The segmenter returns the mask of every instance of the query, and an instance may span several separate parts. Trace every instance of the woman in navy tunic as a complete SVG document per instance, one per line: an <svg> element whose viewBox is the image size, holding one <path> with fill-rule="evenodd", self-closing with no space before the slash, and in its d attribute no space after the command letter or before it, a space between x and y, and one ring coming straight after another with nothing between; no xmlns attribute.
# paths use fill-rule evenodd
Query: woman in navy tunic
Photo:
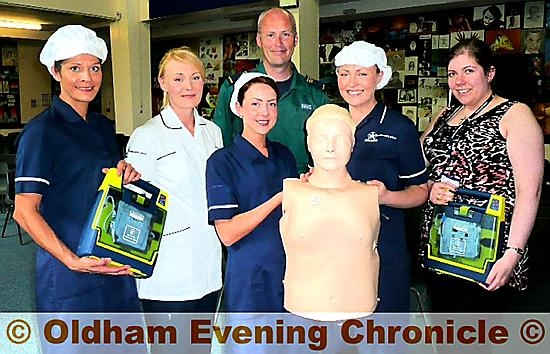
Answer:
<svg viewBox="0 0 550 354"><path fill-rule="evenodd" d="M229 312L283 312L283 287L282 282L285 269L285 256L279 230L279 219L281 218L282 184L283 179L297 176L295 160L289 149L283 145L267 139L267 135L276 123L278 92L275 81L267 75L258 73L245 73L237 80L231 102L231 110L244 120L244 129L242 135L237 135L231 145L215 152L208 160L206 173L209 221L214 224L221 240L228 248L228 256L225 280L225 310Z"/></svg>
<svg viewBox="0 0 550 354"><path fill-rule="evenodd" d="M355 145L347 167L353 179L377 185L379 189L381 224L378 247L380 258L379 294L380 301L376 312L409 312L409 263L405 233L405 217L403 209L421 205L427 200L427 174L417 131L411 120L397 112L390 110L382 104L377 102L374 95L376 89L381 89L390 81L391 69L387 64L387 59L383 49L363 41L357 41L342 49L335 58L340 93L349 106L350 114L357 125L355 135Z"/></svg>
<svg viewBox="0 0 550 354"><path fill-rule="evenodd" d="M37 253L36 288L36 309L40 312L139 312L140 308L134 280L129 274L129 266L117 267L108 266L109 259L78 258L75 254L84 225L94 203L98 188L103 178L102 168L117 166L119 174L124 170L124 182L137 180L140 176L130 165L120 160L112 122L102 115L88 112L88 106L98 92L102 81L101 64L107 56L107 49L104 41L96 36L95 32L82 26L72 25L62 27L51 36L41 52L40 59L61 87L61 94L53 99L52 106L30 121L23 130L18 139L15 186L16 192L14 217L40 247Z"/></svg>

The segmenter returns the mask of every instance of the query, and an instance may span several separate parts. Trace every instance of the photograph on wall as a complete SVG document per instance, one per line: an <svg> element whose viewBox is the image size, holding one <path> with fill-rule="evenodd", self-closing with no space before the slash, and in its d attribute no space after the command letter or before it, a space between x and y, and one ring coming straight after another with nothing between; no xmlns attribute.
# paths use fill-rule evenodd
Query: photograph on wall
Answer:
<svg viewBox="0 0 550 354"><path fill-rule="evenodd" d="M503 29L505 28L504 15L504 4L496 5L492 4L494 5L475 7L474 10L472 29L475 30L484 30Z"/></svg>
<svg viewBox="0 0 550 354"><path fill-rule="evenodd" d="M433 99L432 104L432 115L435 117L447 107L447 97L437 97Z"/></svg>
<svg viewBox="0 0 550 354"><path fill-rule="evenodd" d="M238 42L235 35L233 34L229 34L231 35L225 35L223 38L223 44L224 42L223 51L223 61L234 60L235 60L235 56L238 50L239 46Z"/></svg>
<svg viewBox="0 0 550 354"><path fill-rule="evenodd" d="M544 59L541 53L536 55L529 55L528 60L528 70L529 76L536 79L537 78L543 76L544 72L544 64L543 66Z"/></svg>
<svg viewBox="0 0 550 354"><path fill-rule="evenodd" d="M432 35L431 38L432 42L431 46L432 50L436 50L439 49L439 35Z"/></svg>
<svg viewBox="0 0 550 354"><path fill-rule="evenodd" d="M402 71L392 71L391 77L389 82L388 83L384 88L388 89L403 88L404 86L403 80L403 76L404 76Z"/></svg>
<svg viewBox="0 0 550 354"><path fill-rule="evenodd" d="M9 42L2 42L1 46L2 62L2 66L17 66L18 62L17 51L17 46L15 43Z"/></svg>
<svg viewBox="0 0 550 354"><path fill-rule="evenodd" d="M406 57L405 60L405 67L404 74L407 75L417 75L418 71L418 57L414 56L412 57Z"/></svg>
<svg viewBox="0 0 550 354"><path fill-rule="evenodd" d="M445 98L448 86L447 85L447 77L418 77L418 102L422 102L422 99L427 97L434 98Z"/></svg>
<svg viewBox="0 0 550 354"><path fill-rule="evenodd" d="M545 35L545 30L541 28L534 28L522 30L521 36L522 38L522 46L521 53L526 54L537 54L544 53Z"/></svg>
<svg viewBox="0 0 550 354"><path fill-rule="evenodd" d="M416 89L399 89L398 92L398 101L396 101L400 104L408 104L415 103L417 102L416 97Z"/></svg>
<svg viewBox="0 0 550 354"><path fill-rule="evenodd" d="M431 72L432 54L432 44L431 35L420 35L418 43L418 74L422 76L429 76Z"/></svg>
<svg viewBox="0 0 550 354"><path fill-rule="evenodd" d="M455 32L451 33L450 38L450 47L452 48L459 40L467 38L477 38L483 40L484 40L484 36L485 32L484 30L475 30L473 31L469 31Z"/></svg>
<svg viewBox="0 0 550 354"><path fill-rule="evenodd" d="M249 49L250 45L249 41L248 32L243 32L245 33L240 33L236 34L236 39L238 44L238 48L235 54L235 59L249 59Z"/></svg>
<svg viewBox="0 0 550 354"><path fill-rule="evenodd" d="M416 127L417 123L417 107L415 106L402 106L402 114L404 115L412 121L415 125Z"/></svg>
<svg viewBox="0 0 550 354"><path fill-rule="evenodd" d="M432 97L422 97L418 102L418 109L417 113L418 117L418 131L424 132L431 122L433 114L432 109Z"/></svg>
<svg viewBox="0 0 550 354"><path fill-rule="evenodd" d="M222 49L223 45L223 39L220 35L207 38L201 38L200 43L199 57L205 68L206 77L205 80L206 83L217 83L219 77L221 77L223 73L222 59L223 59Z"/></svg>
<svg viewBox="0 0 550 354"><path fill-rule="evenodd" d="M542 130L545 137L550 137L550 101L545 101L541 102L538 102L533 105L533 112Z"/></svg>
<svg viewBox="0 0 550 354"><path fill-rule="evenodd" d="M448 86L446 77L418 77L418 84L417 98L418 104L418 113L417 111L419 126L419 131L424 131L427 124L431 122L432 117L435 117L447 104L447 94Z"/></svg>
<svg viewBox="0 0 550 354"><path fill-rule="evenodd" d="M544 23L544 1L535 1L531 2L526 2L524 9L524 23L523 28L538 28L543 27Z"/></svg>
<svg viewBox="0 0 550 354"><path fill-rule="evenodd" d="M217 84L206 84L203 91L203 97L199 105L200 114L204 117L211 117L214 109L216 106L219 89Z"/></svg>
<svg viewBox="0 0 550 354"><path fill-rule="evenodd" d="M459 9L461 10L455 11L447 17L447 25L448 27L446 32L456 32L471 31L472 29L471 22L472 24L472 12L465 9Z"/></svg>
<svg viewBox="0 0 550 354"><path fill-rule="evenodd" d="M421 16L414 17L410 20L409 27L409 33L413 34L415 33L420 34L433 33L437 31L437 22L433 20L427 20L423 15L419 15Z"/></svg>
<svg viewBox="0 0 550 354"><path fill-rule="evenodd" d="M449 49L450 47L450 35L448 34L443 34L445 35L441 35L437 36L438 40L438 49Z"/></svg>
<svg viewBox="0 0 550 354"><path fill-rule="evenodd" d="M505 4L505 28L508 29L521 28L521 19L524 9L523 3L511 3Z"/></svg>
<svg viewBox="0 0 550 354"><path fill-rule="evenodd" d="M248 32L248 40L249 52L248 59L261 59L262 53L261 55L261 51L256 42L256 34L258 34L254 31L250 32Z"/></svg>
<svg viewBox="0 0 550 354"><path fill-rule="evenodd" d="M395 71L401 71L405 70L405 52L404 48L399 50L391 50L387 51L386 55L387 59L387 64Z"/></svg>
<svg viewBox="0 0 550 354"><path fill-rule="evenodd" d="M495 54L502 54L519 53L521 49L521 29L511 29L509 30L496 30L486 31L485 38L485 42L490 45L491 51Z"/></svg>
<svg viewBox="0 0 550 354"><path fill-rule="evenodd" d="M319 46L319 54L320 64L333 63L336 55L341 50L343 46L342 43L334 43L330 44L323 44Z"/></svg>

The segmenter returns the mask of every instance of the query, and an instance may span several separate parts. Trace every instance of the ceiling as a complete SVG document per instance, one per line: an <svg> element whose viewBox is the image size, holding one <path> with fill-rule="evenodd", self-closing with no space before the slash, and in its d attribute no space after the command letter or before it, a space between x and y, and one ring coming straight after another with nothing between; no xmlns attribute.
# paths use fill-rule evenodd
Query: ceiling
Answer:
<svg viewBox="0 0 550 354"><path fill-rule="evenodd" d="M4 20L10 20L28 22L34 22L41 23L44 31L51 32L64 25L71 24L79 24L91 27L101 27L106 25L105 19L73 14L54 12L47 11L29 8L11 6L3 4L0 11L0 18Z"/></svg>
<svg viewBox="0 0 550 354"><path fill-rule="evenodd" d="M193 36L197 37L204 34L211 34L255 30L257 17L262 11L279 3L279 0L259 0L245 6L233 6L155 19L149 21L151 28L151 36L152 40L178 37ZM110 22L104 18L48 11L32 8L18 7L2 4L0 11L0 18L21 21L40 22L43 26L43 31L25 31L36 39L46 39L51 33L61 26L69 24L80 24L95 29L109 26ZM364 0L319 0L321 9L335 8L339 9L340 15L350 18L350 14L346 14L342 9L357 7L358 9L356 16L376 16L375 12L362 12L360 6L368 3L373 4L377 3L386 4L391 3L395 5L403 4L438 3L442 5L446 3L476 4L493 2L497 0L452 0L447 1L437 0L372 0L368 2ZM28 38L24 36L10 35L4 29L0 29L0 37ZM396 9L395 13L413 9L409 7L408 9ZM498 0L502 2L510 2L519 0ZM416 11L420 10L417 6ZM429 7L433 9L433 5Z"/></svg>

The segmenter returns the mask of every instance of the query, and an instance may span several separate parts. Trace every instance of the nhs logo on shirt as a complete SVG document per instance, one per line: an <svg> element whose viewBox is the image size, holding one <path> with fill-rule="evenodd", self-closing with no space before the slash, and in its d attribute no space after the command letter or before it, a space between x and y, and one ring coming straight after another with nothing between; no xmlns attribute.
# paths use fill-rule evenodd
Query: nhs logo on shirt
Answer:
<svg viewBox="0 0 550 354"><path fill-rule="evenodd" d="M365 143L377 143L379 140L379 138L383 138L388 139L397 140L397 137L391 135L383 134L379 134L373 131L372 131L368 133L366 138L364 140Z"/></svg>
<svg viewBox="0 0 550 354"><path fill-rule="evenodd" d="M311 111L313 108L311 104L301 103L301 109Z"/></svg>

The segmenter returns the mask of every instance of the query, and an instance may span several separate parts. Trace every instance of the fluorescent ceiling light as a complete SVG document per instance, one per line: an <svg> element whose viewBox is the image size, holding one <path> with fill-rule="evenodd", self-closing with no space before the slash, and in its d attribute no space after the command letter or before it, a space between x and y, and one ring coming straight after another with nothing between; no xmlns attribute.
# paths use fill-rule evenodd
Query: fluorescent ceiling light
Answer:
<svg viewBox="0 0 550 354"><path fill-rule="evenodd" d="M0 27L3 28L21 29L34 30L40 30L42 29L42 25L38 23L26 22L19 21L5 20L0 20Z"/></svg>

